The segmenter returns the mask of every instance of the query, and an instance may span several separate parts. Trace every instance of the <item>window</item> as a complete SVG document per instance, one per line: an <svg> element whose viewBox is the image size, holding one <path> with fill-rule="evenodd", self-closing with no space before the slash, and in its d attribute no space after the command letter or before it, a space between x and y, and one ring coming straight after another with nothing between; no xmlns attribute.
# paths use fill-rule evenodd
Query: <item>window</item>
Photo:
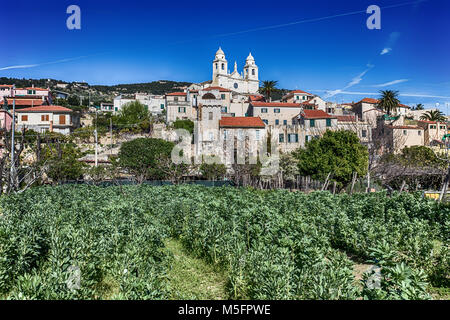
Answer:
<svg viewBox="0 0 450 320"><path fill-rule="evenodd" d="M261 113L267 113L268 111L268 109L266 108L262 108L261 111Z"/></svg>
<svg viewBox="0 0 450 320"><path fill-rule="evenodd" d="M440 126L440 128L441 130L445 130L445 126Z"/></svg>
<svg viewBox="0 0 450 320"><path fill-rule="evenodd" d="M284 134L282 133L280 134L279 135L279 142L282 143L284 142Z"/></svg>
<svg viewBox="0 0 450 320"><path fill-rule="evenodd" d="M208 120L209 118L209 120L213 120L213 112L209 112Z"/></svg>
<svg viewBox="0 0 450 320"><path fill-rule="evenodd" d="M307 134L305 137L305 142L306 144L309 140L309 136Z"/></svg>
<svg viewBox="0 0 450 320"><path fill-rule="evenodd" d="M275 125L279 125L279 120L277 118L275 121Z"/></svg>
<svg viewBox="0 0 450 320"><path fill-rule="evenodd" d="M234 117L235 117L235 113L231 113L231 116Z"/></svg>
<svg viewBox="0 0 450 320"><path fill-rule="evenodd" d="M362 130L361 132L361 136L364 138L368 137L367 136L367 130Z"/></svg>
<svg viewBox="0 0 450 320"><path fill-rule="evenodd" d="M209 141L215 140L214 139L214 133L213 132L209 132Z"/></svg>
<svg viewBox="0 0 450 320"><path fill-rule="evenodd" d="M22 115L21 117L21 121L28 121L28 115Z"/></svg>
<svg viewBox="0 0 450 320"><path fill-rule="evenodd" d="M234 88L237 89L238 87L238 83L234 83Z"/></svg>
<svg viewBox="0 0 450 320"><path fill-rule="evenodd" d="M255 133L256 140L259 141L260 139L260 130L256 130Z"/></svg>
<svg viewBox="0 0 450 320"><path fill-rule="evenodd" d="M218 64L216 62L215 67L216 71L218 68Z"/></svg>
<svg viewBox="0 0 450 320"><path fill-rule="evenodd" d="M66 116L64 115L60 115L59 118L59 124L64 124L62 125L66 124Z"/></svg>
<svg viewBox="0 0 450 320"><path fill-rule="evenodd" d="M299 100L300 98L300 96L296 96L296 99Z"/></svg>
<svg viewBox="0 0 450 320"><path fill-rule="evenodd" d="M221 94L221 99L224 100L225 98L225 94Z"/></svg>
<svg viewBox="0 0 450 320"><path fill-rule="evenodd" d="M223 138L224 136L224 140L227 140L228 135L228 131L226 130L224 130L223 134L224 134Z"/></svg>
<svg viewBox="0 0 450 320"><path fill-rule="evenodd" d="M293 143L298 142L298 134L296 134L292 133L294 134L289 134L288 137L288 141L289 143Z"/></svg>
<svg viewBox="0 0 450 320"><path fill-rule="evenodd" d="M178 112L181 113L185 113L186 112L186 108L184 107L178 107Z"/></svg>
<svg viewBox="0 0 450 320"><path fill-rule="evenodd" d="M266 119L261 120L267 125L268 125L268 120Z"/></svg>
<svg viewBox="0 0 450 320"><path fill-rule="evenodd" d="M283 120L283 125L287 125L287 120Z"/></svg>
<svg viewBox="0 0 450 320"><path fill-rule="evenodd" d="M310 121L310 126L311 128L315 127L315 121L316 120L312 119Z"/></svg>
<svg viewBox="0 0 450 320"><path fill-rule="evenodd" d="M326 125L327 127L331 127L331 119L326 119Z"/></svg>
<svg viewBox="0 0 450 320"><path fill-rule="evenodd" d="M164 104L161 104L160 107L162 109L164 109Z"/></svg>
<svg viewBox="0 0 450 320"><path fill-rule="evenodd" d="M174 101L177 102L178 102L178 97L174 97Z"/></svg>
<svg viewBox="0 0 450 320"><path fill-rule="evenodd" d="M275 108L274 111L274 113L280 113L280 109L279 108Z"/></svg>
<svg viewBox="0 0 450 320"><path fill-rule="evenodd" d="M403 130L403 135L407 135L407 130Z"/></svg>
<svg viewBox="0 0 450 320"><path fill-rule="evenodd" d="M252 75L255 75L255 69L252 69Z"/></svg>
<svg viewBox="0 0 450 320"><path fill-rule="evenodd" d="M225 106L226 107L221 107L221 112L223 113L227 113L227 107Z"/></svg>
<svg viewBox="0 0 450 320"><path fill-rule="evenodd" d="M422 131L420 130L418 130L418 135L421 136L422 135Z"/></svg>
<svg viewBox="0 0 450 320"><path fill-rule="evenodd" d="M41 121L49 121L49 115L41 115Z"/></svg>
<svg viewBox="0 0 450 320"><path fill-rule="evenodd" d="M222 70L224 70L224 64L223 62L221 66Z"/></svg>

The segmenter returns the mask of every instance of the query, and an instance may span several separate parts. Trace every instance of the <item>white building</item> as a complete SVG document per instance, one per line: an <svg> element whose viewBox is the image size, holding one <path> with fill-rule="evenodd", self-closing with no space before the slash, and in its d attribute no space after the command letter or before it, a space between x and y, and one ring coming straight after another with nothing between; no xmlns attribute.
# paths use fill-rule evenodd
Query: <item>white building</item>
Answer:
<svg viewBox="0 0 450 320"><path fill-rule="evenodd" d="M166 100L164 96L158 95L136 94L134 98L125 98L120 95L115 98L113 104L114 105L113 112L116 113L120 111L124 105L128 103L137 101L142 104L146 106L149 112L150 112L154 115L161 114L166 106Z"/></svg>
<svg viewBox="0 0 450 320"><path fill-rule="evenodd" d="M232 73L229 73L228 66L228 62L223 51L220 47L215 56L213 63L213 73L211 86L217 86L231 90L240 93L252 94L257 93L259 88L258 67L255 63L255 60L251 54L251 52L247 58L243 69L243 73L239 73L237 69L237 62L234 63L234 69Z"/></svg>
<svg viewBox="0 0 450 320"><path fill-rule="evenodd" d="M19 130L23 127L39 132L46 132L44 131L56 132L64 134L69 134L73 128L72 119L72 110L64 107L51 105L49 106L42 106L27 108L16 110L17 115L17 126Z"/></svg>

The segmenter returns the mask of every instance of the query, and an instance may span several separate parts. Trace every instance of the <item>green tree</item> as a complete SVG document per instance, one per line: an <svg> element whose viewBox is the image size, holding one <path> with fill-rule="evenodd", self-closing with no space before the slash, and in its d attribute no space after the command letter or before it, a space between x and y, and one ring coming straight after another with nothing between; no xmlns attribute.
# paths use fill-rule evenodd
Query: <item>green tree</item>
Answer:
<svg viewBox="0 0 450 320"><path fill-rule="evenodd" d="M439 110L430 110L423 114L420 118L422 120L432 121L441 122L445 122L446 120L446 118L444 114Z"/></svg>
<svg viewBox="0 0 450 320"><path fill-rule="evenodd" d="M259 89L260 93L266 94L265 95L266 97L266 101L270 102L271 100L271 98L272 92L276 90L277 81L269 80L271 81L264 81L262 82L263 84L261 88Z"/></svg>
<svg viewBox="0 0 450 320"><path fill-rule="evenodd" d="M208 180L216 180L224 177L226 173L226 167L224 164L220 163L212 163L210 164L206 163L202 163L200 167L200 172L202 176Z"/></svg>
<svg viewBox="0 0 450 320"><path fill-rule="evenodd" d="M174 128L177 129L183 129L187 130L190 134L193 134L194 128L194 122L188 119L183 120L179 119L177 119L173 124Z"/></svg>
<svg viewBox="0 0 450 320"><path fill-rule="evenodd" d="M82 177L85 164L77 160L83 155L74 143L68 142L64 143L56 142L57 143L48 144L45 149L45 152L41 161L42 165L46 166L46 172L49 178L58 183L70 180L77 180Z"/></svg>
<svg viewBox="0 0 450 320"><path fill-rule="evenodd" d="M378 104L378 107L382 109L388 113L390 115L393 113L395 113L400 102L398 98L398 91L387 90L383 90L379 92L381 92L381 96L380 100Z"/></svg>
<svg viewBox="0 0 450 320"><path fill-rule="evenodd" d="M146 179L164 179L167 175L165 169L165 163L170 160L172 150L175 145L174 143L160 139L150 138L138 138L122 144L118 155L120 168L121 167L126 170L135 177L138 182L141 183Z"/></svg>
<svg viewBox="0 0 450 320"><path fill-rule="evenodd" d="M70 95L67 100L68 105L73 106L80 106L80 101L79 97L78 97L75 95Z"/></svg>
<svg viewBox="0 0 450 320"><path fill-rule="evenodd" d="M327 130L321 138L315 139L307 143L305 149L298 149L294 152L294 156L298 159L299 174L306 176L310 176L314 179L324 180L331 172L331 181L336 181L339 188L345 187L351 181L353 172L355 172L361 177L367 173L368 163L368 152L366 147L361 144L357 136L354 132L345 130L333 131Z"/></svg>
<svg viewBox="0 0 450 320"><path fill-rule="evenodd" d="M420 103L416 105L414 109L415 110L424 110L424 105Z"/></svg>

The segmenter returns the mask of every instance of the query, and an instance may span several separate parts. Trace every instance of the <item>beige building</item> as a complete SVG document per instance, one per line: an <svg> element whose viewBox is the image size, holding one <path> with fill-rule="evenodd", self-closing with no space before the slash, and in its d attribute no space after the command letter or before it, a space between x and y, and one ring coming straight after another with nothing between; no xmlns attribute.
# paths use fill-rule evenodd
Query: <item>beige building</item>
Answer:
<svg viewBox="0 0 450 320"><path fill-rule="evenodd" d="M443 138L446 133L447 135L448 129L447 124L442 122L436 122L432 121L420 120L419 122L418 120L418 125L424 129L424 139L425 145L429 146L433 141L437 141L437 142L441 143Z"/></svg>
<svg viewBox="0 0 450 320"><path fill-rule="evenodd" d="M290 125L294 124L294 119L303 109L302 105L297 103L266 102L254 101L256 102L250 102L249 112L248 115L255 117L260 117L265 124L274 126L281 125Z"/></svg>
<svg viewBox="0 0 450 320"><path fill-rule="evenodd" d="M398 152L402 149L406 147L417 146L423 146L425 141L424 138L424 130L422 127L413 125L385 125L382 130L387 139L388 143L387 148L391 149L394 152Z"/></svg>
<svg viewBox="0 0 450 320"><path fill-rule="evenodd" d="M27 129L31 129L37 132L44 132L48 131L52 132L56 132L64 134L68 134L73 130L72 117L72 110L64 107L51 105L49 106L41 106L16 110L17 116L17 126L19 130L24 127Z"/></svg>
<svg viewBox="0 0 450 320"><path fill-rule="evenodd" d="M309 100L314 97L314 95L310 93L306 92L302 90L295 90L288 93L288 94L282 97L282 102L293 103L301 103Z"/></svg>

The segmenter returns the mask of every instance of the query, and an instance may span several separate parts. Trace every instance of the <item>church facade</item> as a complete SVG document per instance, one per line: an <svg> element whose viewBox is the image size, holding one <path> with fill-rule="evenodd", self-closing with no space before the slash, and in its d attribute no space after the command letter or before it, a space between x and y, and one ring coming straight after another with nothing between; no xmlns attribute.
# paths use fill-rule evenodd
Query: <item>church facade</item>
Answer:
<svg viewBox="0 0 450 320"><path fill-rule="evenodd" d="M237 64L235 61L233 73L229 73L228 68L228 63L223 51L220 47L215 55L212 67L213 67L212 86L217 86L231 90L238 93L247 94L253 94L258 93L259 85L258 68L253 57L250 53L246 60L242 73L239 73L237 69Z"/></svg>

